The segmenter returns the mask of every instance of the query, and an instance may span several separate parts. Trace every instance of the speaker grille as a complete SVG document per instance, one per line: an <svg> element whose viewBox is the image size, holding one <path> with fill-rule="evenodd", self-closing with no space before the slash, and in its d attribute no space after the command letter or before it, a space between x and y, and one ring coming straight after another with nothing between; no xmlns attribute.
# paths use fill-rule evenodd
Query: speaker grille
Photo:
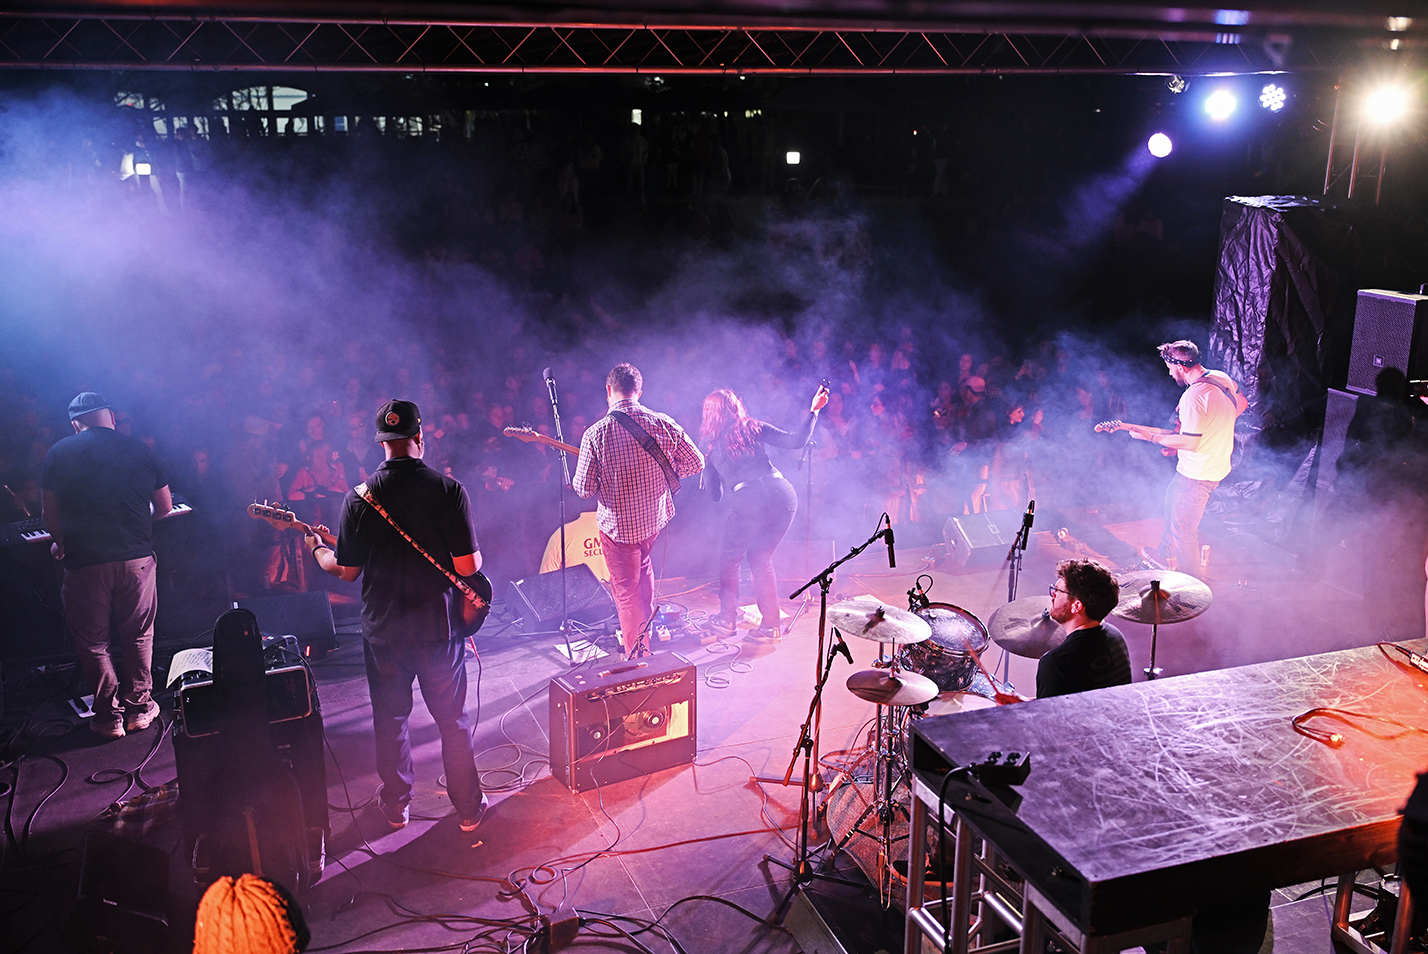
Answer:
<svg viewBox="0 0 1428 954"><path fill-rule="evenodd" d="M1347 389L1362 394L1378 394L1378 375L1386 369L1399 371L1408 382L1428 379L1428 349L1421 340L1424 333L1423 315L1428 314L1428 297L1369 289L1358 292L1347 384ZM1401 398L1406 394L1390 393L1381 396Z"/></svg>
<svg viewBox="0 0 1428 954"><path fill-rule="evenodd" d="M561 571L554 571L511 582L507 599L518 611L524 621L546 622L559 619L562 610ZM587 565L579 564L566 567L567 589L566 596L568 616L588 621L597 621L615 613L612 597Z"/></svg>

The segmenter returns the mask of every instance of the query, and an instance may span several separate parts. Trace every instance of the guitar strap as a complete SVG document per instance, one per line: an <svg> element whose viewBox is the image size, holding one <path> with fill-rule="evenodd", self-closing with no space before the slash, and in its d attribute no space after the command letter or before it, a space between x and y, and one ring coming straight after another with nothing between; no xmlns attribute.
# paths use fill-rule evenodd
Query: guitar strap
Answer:
<svg viewBox="0 0 1428 954"><path fill-rule="evenodd" d="M471 604L479 608L487 607L489 604L478 595L468 584L452 571L444 567L405 531L401 527L377 500L368 484L362 483L354 487L355 492L376 511L408 542L435 567L446 576Z"/></svg>
<svg viewBox="0 0 1428 954"><path fill-rule="evenodd" d="M671 494L677 494L681 487L681 483L667 456L656 440L636 421L627 413L617 410L610 410L609 415L616 420L633 436L658 464L663 472Z"/></svg>

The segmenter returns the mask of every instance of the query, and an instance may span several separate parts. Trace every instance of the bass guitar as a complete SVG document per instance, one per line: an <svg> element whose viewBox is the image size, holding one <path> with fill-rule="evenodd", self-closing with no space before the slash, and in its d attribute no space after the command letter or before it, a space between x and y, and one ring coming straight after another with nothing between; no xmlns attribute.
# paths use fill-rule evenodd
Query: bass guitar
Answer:
<svg viewBox="0 0 1428 954"><path fill-rule="evenodd" d="M453 573L449 575L465 584L466 589L455 589L462 597L450 600L448 617L453 631L462 639L473 636L481 628L490 612L493 588L488 579L478 570L474 575L462 577ZM252 503L246 510L251 517L264 520L280 530L297 530L318 535L327 546L335 546L338 538L325 526L311 526L297 519L293 512L265 503Z"/></svg>
<svg viewBox="0 0 1428 954"><path fill-rule="evenodd" d="M542 434L529 427L520 427L511 426L504 428L503 432L506 436L515 438L527 443L535 442L543 444L573 455L579 455L579 447L562 442Z"/></svg>

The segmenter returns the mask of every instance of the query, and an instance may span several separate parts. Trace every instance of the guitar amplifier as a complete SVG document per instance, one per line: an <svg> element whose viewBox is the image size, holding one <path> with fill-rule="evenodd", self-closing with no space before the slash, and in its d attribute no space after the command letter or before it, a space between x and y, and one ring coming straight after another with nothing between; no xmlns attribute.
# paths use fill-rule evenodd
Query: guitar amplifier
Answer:
<svg viewBox="0 0 1428 954"><path fill-rule="evenodd" d="M635 661L614 663L604 670L574 672L553 678L549 686L550 708L551 766L553 775L575 793L692 762L696 754L697 675L695 666L679 653L666 652Z"/></svg>

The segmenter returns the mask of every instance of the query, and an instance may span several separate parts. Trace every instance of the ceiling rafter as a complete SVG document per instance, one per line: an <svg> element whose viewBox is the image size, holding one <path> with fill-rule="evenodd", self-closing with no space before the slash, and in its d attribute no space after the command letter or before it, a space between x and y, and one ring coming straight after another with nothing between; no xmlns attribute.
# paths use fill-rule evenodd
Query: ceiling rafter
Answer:
<svg viewBox="0 0 1428 954"><path fill-rule="evenodd" d="M1244 72L1333 68L1363 50L1366 40L1349 35L1326 39L1322 32L1290 42L1289 37L1197 32L1121 35L1093 26L1078 30L1041 28L1034 31L800 27L783 25L753 27L632 24L455 23L284 18L105 15L58 16L0 12L0 68L398 71L724 74L729 73L969 73Z"/></svg>

